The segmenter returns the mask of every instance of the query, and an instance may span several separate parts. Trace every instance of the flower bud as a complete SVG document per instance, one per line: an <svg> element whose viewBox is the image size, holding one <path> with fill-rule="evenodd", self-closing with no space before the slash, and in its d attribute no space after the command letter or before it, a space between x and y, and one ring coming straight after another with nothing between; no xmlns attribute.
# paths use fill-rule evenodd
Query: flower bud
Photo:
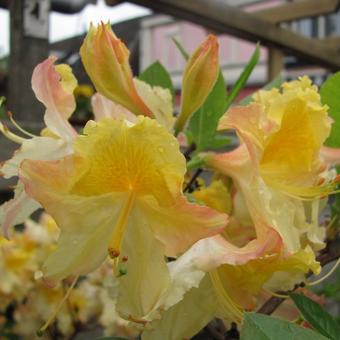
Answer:
<svg viewBox="0 0 340 340"><path fill-rule="evenodd" d="M182 99L181 110L175 125L175 130L178 132L182 130L186 122L192 113L194 113L204 102L211 91L218 77L219 69L218 44L216 36L209 35L205 41L201 44L189 59L184 72L182 84Z"/></svg>
<svg viewBox="0 0 340 340"><path fill-rule="evenodd" d="M138 94L133 81L133 75L129 63L129 52L124 43L115 36L109 24L102 23L96 28L91 24L89 31L80 50L82 61L87 72L98 92L113 101L124 106L125 108L138 115L152 116L152 112L143 101Z"/></svg>

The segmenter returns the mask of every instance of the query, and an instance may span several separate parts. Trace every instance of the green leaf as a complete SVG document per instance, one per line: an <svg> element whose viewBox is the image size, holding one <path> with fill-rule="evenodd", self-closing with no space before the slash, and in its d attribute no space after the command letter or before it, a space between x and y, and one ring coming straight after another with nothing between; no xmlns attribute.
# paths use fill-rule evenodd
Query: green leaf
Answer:
<svg viewBox="0 0 340 340"><path fill-rule="evenodd" d="M188 53L177 39L173 37L172 39L174 42L176 46L185 60L188 60L190 56L189 53Z"/></svg>
<svg viewBox="0 0 340 340"><path fill-rule="evenodd" d="M279 88L283 82L283 79L281 75L279 75L274 79L262 88L262 90L270 90L274 88ZM251 94L241 100L238 104L239 105L247 105L251 103L253 101L252 96L254 94Z"/></svg>
<svg viewBox="0 0 340 340"><path fill-rule="evenodd" d="M326 311L317 303L313 301L307 297L301 294L291 293L290 296L301 313L305 320L313 326L318 332L331 339L335 340L340 338L340 327L330 314Z"/></svg>
<svg viewBox="0 0 340 340"><path fill-rule="evenodd" d="M6 100L6 98L2 96L0 98L0 118L4 118L5 116L5 109L3 105Z"/></svg>
<svg viewBox="0 0 340 340"><path fill-rule="evenodd" d="M293 323L287 321L274 318L266 315L254 313L245 313L245 317L243 326L241 332L240 336L240 340L326 340L326 338L319 334L309 329L303 328Z"/></svg>
<svg viewBox="0 0 340 340"><path fill-rule="evenodd" d="M254 68L258 62L259 61L260 51L260 47L259 42L256 46L256 48L247 65L246 65L238 79L232 88L227 100L227 108L226 106L227 110L236 98L240 91L245 85Z"/></svg>
<svg viewBox="0 0 340 340"><path fill-rule="evenodd" d="M212 140L211 140L209 148L212 149L220 149L226 146L232 142L232 140L230 137L220 133L216 133Z"/></svg>
<svg viewBox="0 0 340 340"><path fill-rule="evenodd" d="M162 64L158 61L157 61L152 64L146 69L145 69L143 73L139 75L139 79L147 83L152 86L159 86L170 90L172 96L174 97L174 89L171 78L168 72Z"/></svg>
<svg viewBox="0 0 340 340"><path fill-rule="evenodd" d="M224 79L221 71L217 80L212 90L204 103L192 116L189 123L189 129L191 132L193 141L196 145L196 152L201 151L210 147L214 144L214 140L218 122L221 117L226 110L226 92Z"/></svg>
<svg viewBox="0 0 340 340"><path fill-rule="evenodd" d="M329 106L329 115L333 118L334 122L332 125L331 133L325 143L327 146L334 147L340 147L340 86L340 72L338 72L328 78L323 84L320 89L321 100L322 104L325 104Z"/></svg>

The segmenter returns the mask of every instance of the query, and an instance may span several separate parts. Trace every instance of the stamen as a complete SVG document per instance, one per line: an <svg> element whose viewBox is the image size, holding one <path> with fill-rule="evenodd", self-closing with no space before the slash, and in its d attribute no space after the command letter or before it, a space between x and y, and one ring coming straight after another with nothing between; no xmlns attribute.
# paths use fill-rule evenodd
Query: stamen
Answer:
<svg viewBox="0 0 340 340"><path fill-rule="evenodd" d="M145 324L149 323L145 320L136 318L130 315L128 316L128 320L133 322L136 323L143 325L147 325Z"/></svg>
<svg viewBox="0 0 340 340"><path fill-rule="evenodd" d="M274 292L271 291L266 289L267 292L272 295L276 297L284 299L289 298L289 295L283 294L278 293Z"/></svg>
<svg viewBox="0 0 340 340"><path fill-rule="evenodd" d="M210 277L216 293L218 295L219 301L222 305L228 314L232 313L235 318L236 323L237 322L241 322L243 318L242 308L235 303L226 292L219 275L217 269L216 269L209 272Z"/></svg>
<svg viewBox="0 0 340 340"><path fill-rule="evenodd" d="M332 228L338 217L338 216L336 213L331 220L326 226L326 228L327 230Z"/></svg>
<svg viewBox="0 0 340 340"><path fill-rule="evenodd" d="M15 120L14 121L13 115L11 111L7 111L7 114L10 120L15 127L24 134L30 137L37 137L37 135L35 135L27 131L21 127L20 126Z"/></svg>
<svg viewBox="0 0 340 340"><path fill-rule="evenodd" d="M306 285L309 286L313 286L318 284L322 282L326 279L331 275L332 275L337 268L340 263L340 258L338 258L335 264L331 270L325 275L321 278L315 281L311 282L306 282Z"/></svg>
<svg viewBox="0 0 340 340"><path fill-rule="evenodd" d="M121 211L116 225L112 234L108 249L109 256L113 259L114 259L120 256L120 251L123 238L125 229L126 229L128 217L133 206L135 199L136 196L134 191L131 191L125 205Z"/></svg>
<svg viewBox="0 0 340 340"><path fill-rule="evenodd" d="M69 296L73 289L79 277L80 276L76 276L72 282L66 293L63 298L58 304L54 311L42 327L37 331L37 335L40 336L42 336L45 331L49 326L55 319L58 313L67 299L69 298Z"/></svg>
<svg viewBox="0 0 340 340"><path fill-rule="evenodd" d="M8 139L16 143L21 144L26 140L26 139L16 135L13 133L9 131L8 127L4 124L0 122L0 130L3 135Z"/></svg>

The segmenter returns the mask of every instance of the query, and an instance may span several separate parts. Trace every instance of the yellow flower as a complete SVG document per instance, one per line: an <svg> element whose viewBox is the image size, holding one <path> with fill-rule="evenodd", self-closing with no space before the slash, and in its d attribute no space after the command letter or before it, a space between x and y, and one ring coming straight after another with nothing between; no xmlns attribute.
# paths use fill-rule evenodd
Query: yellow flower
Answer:
<svg viewBox="0 0 340 340"><path fill-rule="evenodd" d="M306 198L315 198L329 193L332 189L332 185L320 185L324 180L321 174L327 168L321 158L321 146L330 133L331 121L327 113L328 107L321 104L317 88L311 82L309 78L305 76L295 81L283 84L280 92L276 89L268 91L260 90L254 97L255 103L243 108L239 107L230 110L220 121L220 129L235 128L241 139L245 143L258 171L267 184L290 195Z"/></svg>
<svg viewBox="0 0 340 340"><path fill-rule="evenodd" d="M155 121L145 117L140 117L135 125L106 118L96 123L90 120L84 129L84 135L77 138L74 145L74 154L55 162L26 160L22 163L21 178L25 185L26 192L40 203L55 220L62 231L56 250L48 258L44 266L45 279L56 281L71 275L84 274L93 270L106 258L107 254L116 259L117 269L122 265L127 274L121 277L122 287L120 299L127 302L122 304L125 314L140 318L148 313L169 283L170 277L163 255L174 256L185 250L197 240L220 232L227 222L226 215L218 213L208 208L189 203L181 192L185 170L185 160L179 149L177 140Z"/></svg>
<svg viewBox="0 0 340 340"><path fill-rule="evenodd" d="M327 107L321 104L319 95L309 79L305 77L297 81L284 84L281 90L261 91L254 97L257 102L245 107L235 107L227 112L220 122L220 129L227 129L232 128L236 130L242 142L241 146L234 151L221 154L208 154L203 156L208 166L227 176L232 177L237 187L244 197L251 216L255 220L261 220L279 233L282 238L286 251L290 254L299 251L306 242L316 249L322 248L324 244L324 230L319 227L317 218L319 211L319 198L334 191L335 182L331 180L321 154L322 144L330 132L330 120L327 113ZM301 199L308 200L303 204Z"/></svg>

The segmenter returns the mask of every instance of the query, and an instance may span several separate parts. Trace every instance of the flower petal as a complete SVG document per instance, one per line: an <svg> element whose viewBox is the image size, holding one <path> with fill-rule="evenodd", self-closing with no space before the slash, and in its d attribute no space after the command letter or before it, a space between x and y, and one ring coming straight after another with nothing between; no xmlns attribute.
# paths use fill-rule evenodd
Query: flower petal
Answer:
<svg viewBox="0 0 340 340"><path fill-rule="evenodd" d="M199 287L191 289L184 297L184 299L165 312L162 316L161 320L157 320L151 323L151 329L143 332L142 336L142 340L155 340L164 339L168 340L189 339L193 337L197 333L213 319L217 312L218 306L218 301L213 291L208 275L202 281Z"/></svg>
<svg viewBox="0 0 340 340"><path fill-rule="evenodd" d="M13 226L23 223L33 212L40 208L40 204L34 200L29 197L23 190L19 184L16 189L14 198L6 202L0 206L0 225L3 229L3 233L6 238L9 238L9 229Z"/></svg>
<svg viewBox="0 0 340 340"><path fill-rule="evenodd" d="M159 206L156 201L150 198L143 200L143 210L148 219L150 226L156 236L165 246L165 252L167 256L175 256L184 251L190 246L200 239L214 235L222 231L228 222L228 215L219 213L210 208L189 203L184 196L179 196L174 205L165 207Z"/></svg>
<svg viewBox="0 0 340 340"><path fill-rule="evenodd" d="M99 93L95 93L91 99L91 103L96 122L105 117L110 117L110 118L123 120L125 119L133 123L137 122L137 117L127 109L121 105L116 103L109 99Z"/></svg>
<svg viewBox="0 0 340 340"><path fill-rule="evenodd" d="M125 318L141 322L149 320L150 314L168 288L170 283L170 274L164 256L164 246L156 239L148 226L146 217L141 210L137 206L130 215L126 235L124 239L121 255L128 260L120 264L123 270L127 273L119 278L120 285L117 305L117 309Z"/></svg>
<svg viewBox="0 0 340 340"><path fill-rule="evenodd" d="M321 156L326 163L333 166L338 165L340 164L340 148L333 148L325 146L321 147Z"/></svg>
<svg viewBox="0 0 340 340"><path fill-rule="evenodd" d="M54 133L66 140L72 140L77 134L76 132L68 122L68 119L75 109L76 103L73 95L73 91L77 84L76 80L72 73L71 68L67 65L63 65L53 66L56 58L51 56L40 64L35 67L32 77L32 87L37 99L43 103L46 108L44 119L47 127Z"/></svg>
<svg viewBox="0 0 340 340"><path fill-rule="evenodd" d="M39 160L49 160L58 159L72 153L72 148L69 144L62 140L53 138L45 137L34 137L34 138L25 140L20 148L15 152L13 157L5 162L4 163L1 168L1 172L5 178L10 178L14 176L18 176L19 168L20 164L24 159Z"/></svg>
<svg viewBox="0 0 340 340"><path fill-rule="evenodd" d="M151 110L156 120L162 125L169 131L172 131L175 119L173 115L173 110L172 97L169 89L164 89L158 86L154 86L152 87L148 84L136 78L135 77L134 82L138 93Z"/></svg>

